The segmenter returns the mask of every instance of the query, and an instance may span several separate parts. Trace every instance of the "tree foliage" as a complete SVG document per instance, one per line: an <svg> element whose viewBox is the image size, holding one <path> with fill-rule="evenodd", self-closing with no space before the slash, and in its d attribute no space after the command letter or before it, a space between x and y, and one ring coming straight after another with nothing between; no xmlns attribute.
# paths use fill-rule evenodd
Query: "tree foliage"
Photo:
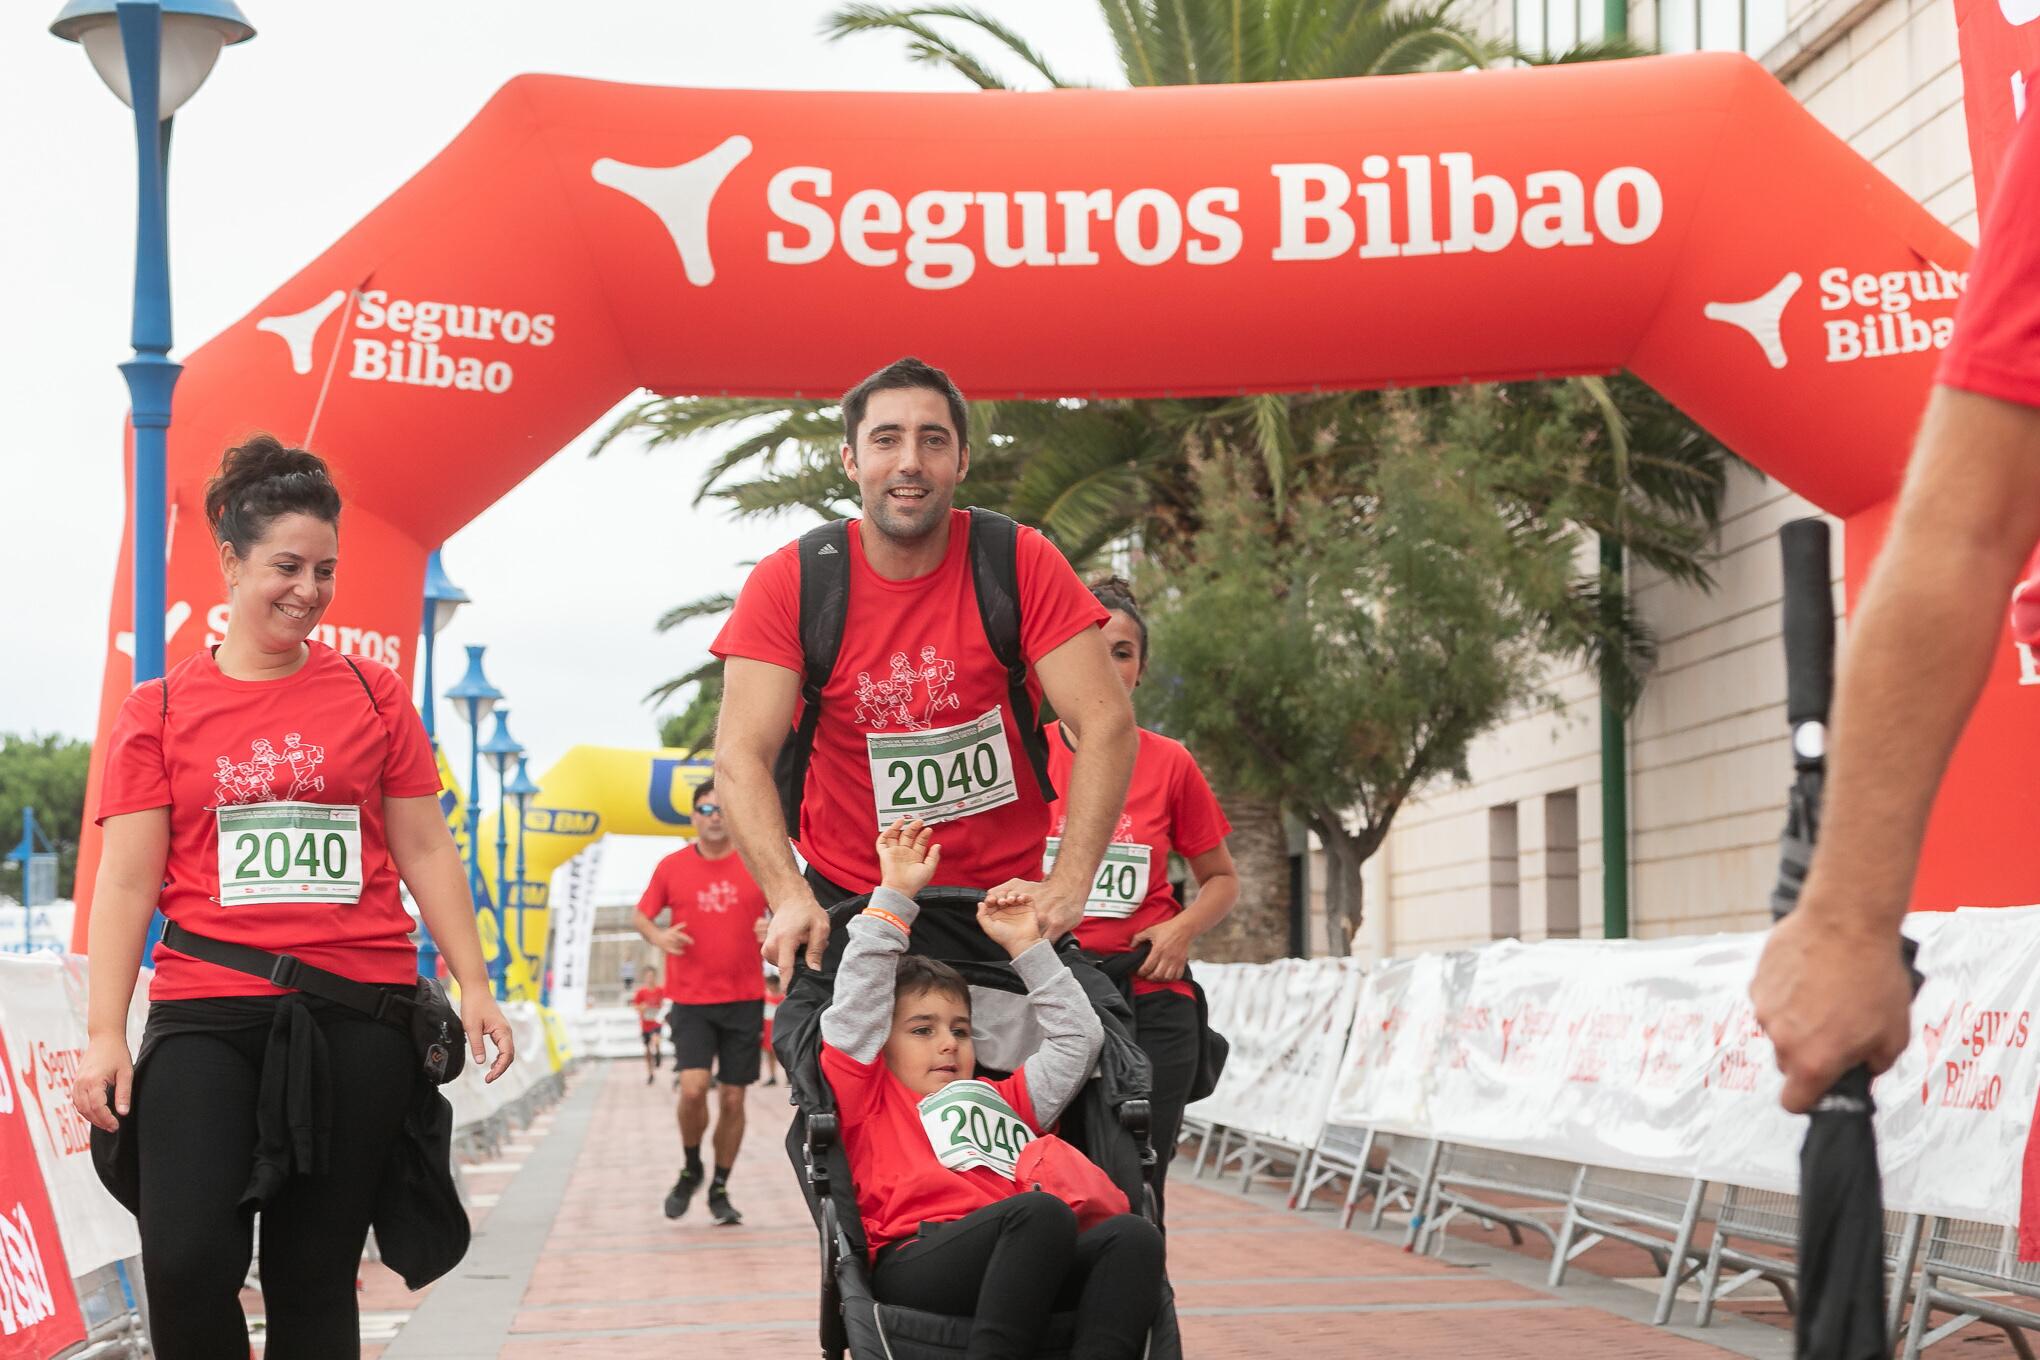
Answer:
<svg viewBox="0 0 2040 1360"><path fill-rule="evenodd" d="M58 736L0 734L0 843L0 851L11 851L19 841L23 806L33 807L39 825L59 855L57 893L64 898L73 894L86 790L91 743ZM0 869L0 881L12 895L21 892L18 872Z"/></svg>

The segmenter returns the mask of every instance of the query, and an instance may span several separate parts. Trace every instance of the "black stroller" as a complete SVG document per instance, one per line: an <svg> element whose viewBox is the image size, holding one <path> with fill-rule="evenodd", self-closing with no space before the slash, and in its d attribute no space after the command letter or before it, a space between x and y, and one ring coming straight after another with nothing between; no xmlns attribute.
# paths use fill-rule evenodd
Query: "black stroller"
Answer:
<svg viewBox="0 0 2040 1360"><path fill-rule="evenodd" d="M822 1254L820 1344L826 1359L954 1360L964 1354L972 1319L924 1312L879 1302L872 1296L866 1244L845 1151L840 1141L835 1099L820 1069L820 1016L830 1003L850 919L868 903L861 895L830 908L831 936L823 967L818 973L800 964L776 1013L773 1047L788 1077L795 1113L785 1142L820 1233ZM1151 1220L1155 1217L1151 1183L1157 1161L1148 1137L1150 1063L1130 1036L1131 1013L1117 988L1084 959L1071 938L1059 947L1100 1017L1105 1033L1097 1072L1072 1100L1055 1131L1094 1161ZM983 892L935 887L923 893L908 950L954 966L971 985L980 1074L1002 1077L1022 1062L1039 1041L1020 982L1002 949L982 933L974 914ZM1172 1291L1166 1282L1148 1344L1149 1360L1182 1360ZM1063 1360L1073 1339L1073 1314L1057 1314L1048 1328L1040 1360Z"/></svg>

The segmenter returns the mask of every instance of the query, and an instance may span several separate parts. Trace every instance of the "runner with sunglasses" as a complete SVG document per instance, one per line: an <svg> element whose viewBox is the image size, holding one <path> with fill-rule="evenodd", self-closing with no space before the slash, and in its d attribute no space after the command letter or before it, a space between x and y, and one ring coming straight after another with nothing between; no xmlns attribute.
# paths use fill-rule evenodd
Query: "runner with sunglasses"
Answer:
<svg viewBox="0 0 2040 1360"><path fill-rule="evenodd" d="M766 899L734 850L711 779L695 788L692 814L697 841L660 861L640 901L634 923L640 934L666 954L664 989L679 1081L678 1122L684 1165L663 1206L669 1220L683 1216L706 1178L700 1145L710 1129L709 1089L718 1087L713 1138L714 1174L708 1181L708 1207L716 1225L739 1225L743 1218L730 1202L726 1184L744 1135L746 1088L759 1078L765 987L758 949L765 931Z"/></svg>

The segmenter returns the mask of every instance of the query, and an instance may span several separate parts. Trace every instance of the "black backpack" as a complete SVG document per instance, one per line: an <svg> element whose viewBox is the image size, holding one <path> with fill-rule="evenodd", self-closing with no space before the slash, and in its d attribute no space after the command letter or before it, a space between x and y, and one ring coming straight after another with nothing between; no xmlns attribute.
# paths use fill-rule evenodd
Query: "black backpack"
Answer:
<svg viewBox="0 0 2040 1360"><path fill-rule="evenodd" d="M850 576L847 520L836 520L812 529L799 540L800 590L800 635L804 662L801 717L776 759L774 774L789 835L798 835L800 809L825 687L839 657L847 616ZM1026 687L1028 667L1021 647L1021 616L1016 553L1019 526L1011 518L973 506L969 511L969 562L976 599L987 642L1007 673L1008 701L1045 802L1058 797L1049 775L1047 737Z"/></svg>

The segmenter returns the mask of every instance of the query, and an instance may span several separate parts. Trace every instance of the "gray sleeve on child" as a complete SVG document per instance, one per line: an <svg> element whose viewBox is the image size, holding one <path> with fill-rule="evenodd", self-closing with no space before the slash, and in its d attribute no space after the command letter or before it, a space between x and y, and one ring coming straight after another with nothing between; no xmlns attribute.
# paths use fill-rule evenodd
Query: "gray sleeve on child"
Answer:
<svg viewBox="0 0 2040 1360"><path fill-rule="evenodd" d="M897 961L909 942L906 935L880 917L859 913L847 925L847 944L838 967L832 1001L821 1017L821 1036L827 1044L859 1063L870 1063L880 1054L892 1028ZM871 904L896 916L910 928L918 913L918 903L897 892L882 888L872 895Z"/></svg>
<svg viewBox="0 0 2040 1360"><path fill-rule="evenodd" d="M1102 1046L1103 1027L1078 981L1045 939L1013 959L1013 966L1027 987L1035 1018L1044 1032L1044 1042L1024 1064L1025 1083L1040 1125L1044 1130L1054 1123L1090 1074Z"/></svg>

